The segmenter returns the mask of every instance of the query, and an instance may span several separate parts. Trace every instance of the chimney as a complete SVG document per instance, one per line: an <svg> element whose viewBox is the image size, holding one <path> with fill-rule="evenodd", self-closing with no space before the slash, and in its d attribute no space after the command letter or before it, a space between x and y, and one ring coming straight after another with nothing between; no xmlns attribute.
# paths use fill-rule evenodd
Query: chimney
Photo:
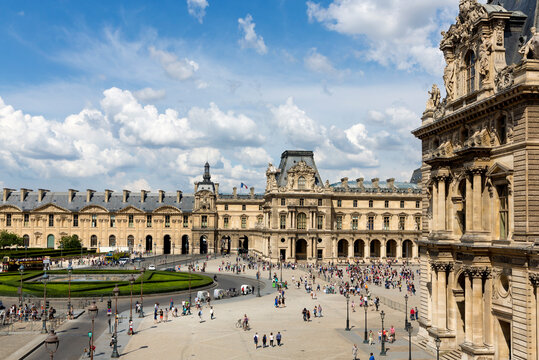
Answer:
<svg viewBox="0 0 539 360"><path fill-rule="evenodd" d="M358 178L356 179L357 185L357 187L363 189L364 189L364 178Z"/></svg>
<svg viewBox="0 0 539 360"><path fill-rule="evenodd" d="M44 197L46 192L50 190L42 189L38 189L38 202L42 202L42 201Z"/></svg>
<svg viewBox="0 0 539 360"><path fill-rule="evenodd" d="M198 182L195 182L195 187L194 192L196 193L198 190Z"/></svg>
<svg viewBox="0 0 539 360"><path fill-rule="evenodd" d="M253 187L251 187L250 190L250 198L253 199L254 199L254 192L255 188Z"/></svg>
<svg viewBox="0 0 539 360"><path fill-rule="evenodd" d="M108 203L111 195L113 191L111 190L105 189L105 200L104 198L105 203Z"/></svg>
<svg viewBox="0 0 539 360"><path fill-rule="evenodd" d="M371 182L374 189L378 189L379 187L379 178L374 178L370 180L372 181Z"/></svg>
<svg viewBox="0 0 539 360"><path fill-rule="evenodd" d="M128 190L123 190L123 202L126 203L129 197L130 191Z"/></svg>
<svg viewBox="0 0 539 360"><path fill-rule="evenodd" d="M31 191L30 189L22 188L21 187L20 194L20 201L23 202L25 200L26 196L27 195L29 191Z"/></svg>
<svg viewBox="0 0 539 360"><path fill-rule="evenodd" d="M159 190L159 203L163 203L165 195L165 191L161 190Z"/></svg>
<svg viewBox="0 0 539 360"><path fill-rule="evenodd" d="M144 203L145 201L146 196L147 192L146 190L141 190L141 203Z"/></svg>
<svg viewBox="0 0 539 360"><path fill-rule="evenodd" d="M3 200L4 202L7 201L8 198L12 191L15 191L12 189L8 188L4 188L3 191Z"/></svg>
<svg viewBox="0 0 539 360"><path fill-rule="evenodd" d="M348 177L343 177L341 180L341 185L346 189L348 189L349 185L348 187Z"/></svg>
<svg viewBox="0 0 539 360"><path fill-rule="evenodd" d="M237 187L233 187L233 198L237 198Z"/></svg>
<svg viewBox="0 0 539 360"><path fill-rule="evenodd" d="M214 183L215 192L216 198L219 198L219 183Z"/></svg>
<svg viewBox="0 0 539 360"><path fill-rule="evenodd" d="M89 189L87 189L86 201L87 203L91 202L91 201L93 194L96 191Z"/></svg>
<svg viewBox="0 0 539 360"><path fill-rule="evenodd" d="M386 180L386 182L388 189L394 190L395 188L394 182L395 180L394 178L390 178Z"/></svg>
<svg viewBox="0 0 539 360"><path fill-rule="evenodd" d="M177 193L176 200L178 204L181 202L182 196L182 192L181 190L177 190Z"/></svg>
<svg viewBox="0 0 539 360"><path fill-rule="evenodd" d="M69 189L68 192L68 202L71 203L75 195L78 191L73 189Z"/></svg>

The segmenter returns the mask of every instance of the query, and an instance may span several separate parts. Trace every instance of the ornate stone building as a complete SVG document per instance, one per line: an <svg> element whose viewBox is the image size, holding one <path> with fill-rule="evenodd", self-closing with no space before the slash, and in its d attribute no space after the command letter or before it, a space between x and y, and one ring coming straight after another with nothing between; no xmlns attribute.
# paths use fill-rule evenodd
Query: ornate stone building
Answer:
<svg viewBox="0 0 539 360"><path fill-rule="evenodd" d="M66 193L56 193L45 190L32 191L4 189L0 210L0 228L22 235L29 247L57 247L59 238L65 235L77 235L87 247L102 251L123 250L152 251L158 253L197 253L234 252L249 250L276 261L280 258L290 261L346 261L358 259L417 259L417 241L421 233L421 191L418 184L395 182L393 178L381 183L377 178L367 183L361 178L354 181L343 178L339 184L322 183L311 151L284 151L279 168L269 166L266 173L267 185L264 194L255 194L252 187L249 194L238 194L236 187L231 195L219 194L219 184L211 181L209 165L205 165L203 181L195 183L194 195L184 195L180 190L173 194L163 192L151 193L142 190L139 195L126 190L118 194L108 190L100 194L88 189L84 194L71 189Z"/></svg>
<svg viewBox="0 0 539 360"><path fill-rule="evenodd" d="M427 196L423 200L423 232L420 242L421 276L420 343L434 350L436 337L441 338L441 351L452 351L460 359L538 359L539 329L538 319L539 239L539 79L539 34L534 33L538 15L539 1L521 0L489 1L485 5L472 0L461 0L457 20L442 36L441 46L446 62L443 78L447 96L442 100L438 88L434 84L422 119L422 125L412 133L422 141L422 184Z"/></svg>

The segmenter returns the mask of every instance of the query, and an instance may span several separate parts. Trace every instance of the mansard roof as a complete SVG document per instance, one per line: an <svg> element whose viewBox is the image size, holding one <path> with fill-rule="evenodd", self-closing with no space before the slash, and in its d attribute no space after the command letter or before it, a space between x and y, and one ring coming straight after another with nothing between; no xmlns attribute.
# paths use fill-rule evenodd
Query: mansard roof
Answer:
<svg viewBox="0 0 539 360"><path fill-rule="evenodd" d="M52 204L68 210L72 212L77 212L86 207L91 206L100 206L110 212L117 212L129 206L132 206L145 212L149 213L160 207L169 206L176 208L184 212L192 212L194 205L194 197L191 195L183 195L179 205L176 201L176 194L172 195L164 195L163 202L159 202L159 193L150 193L146 194L145 201L141 202L140 194L132 193L127 197L127 201L123 203L123 193L117 194L113 193L109 195L109 201L105 203L105 193L96 192L92 194L90 202L86 201L87 192L77 192L74 196L71 202L69 202L69 193L65 192L45 192L41 202L38 201L38 192L29 192L25 197L24 201L20 202L20 192L16 191L10 193L6 201L0 201L0 205L12 205L20 208L24 213L42 207L47 204Z"/></svg>
<svg viewBox="0 0 539 360"><path fill-rule="evenodd" d="M394 188L389 186L386 181L380 181L378 184L378 190L374 187L371 181L363 181L363 188L359 186L357 181L348 181L348 188L344 187L341 182L332 184L330 185L335 191L342 192L350 191L351 192L392 193L406 193L410 191L413 193L421 193L421 187L417 184L410 183L406 182L393 182Z"/></svg>
<svg viewBox="0 0 539 360"><path fill-rule="evenodd" d="M278 187L287 186L287 172L301 161L304 161L306 165L314 169L315 173L315 185L323 186L323 183L321 179L317 168L314 159L314 155L312 151L291 150L287 150L282 153L279 168L279 172L276 177Z"/></svg>

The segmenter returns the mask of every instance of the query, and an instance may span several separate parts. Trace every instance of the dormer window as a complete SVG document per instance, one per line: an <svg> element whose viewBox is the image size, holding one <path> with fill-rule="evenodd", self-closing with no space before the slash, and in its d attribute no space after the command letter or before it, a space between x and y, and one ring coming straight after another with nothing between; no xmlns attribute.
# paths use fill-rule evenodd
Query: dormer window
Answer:
<svg viewBox="0 0 539 360"><path fill-rule="evenodd" d="M473 51L469 51L465 58L466 70L466 85L467 93L469 94L475 91L475 70L476 59L475 55Z"/></svg>
<svg viewBox="0 0 539 360"><path fill-rule="evenodd" d="M304 177L302 175L300 178L299 176L298 183L298 188L301 189L305 189L306 185L306 181Z"/></svg>

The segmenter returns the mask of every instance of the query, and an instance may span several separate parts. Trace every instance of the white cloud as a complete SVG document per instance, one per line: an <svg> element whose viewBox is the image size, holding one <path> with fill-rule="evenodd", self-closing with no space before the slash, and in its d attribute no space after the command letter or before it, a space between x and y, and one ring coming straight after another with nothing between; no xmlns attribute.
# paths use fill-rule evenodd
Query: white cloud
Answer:
<svg viewBox="0 0 539 360"><path fill-rule="evenodd" d="M140 178L129 182L122 186L122 189L129 190L133 192L138 192L136 191L144 190L151 191L152 189L151 185L150 184L147 180L143 178Z"/></svg>
<svg viewBox="0 0 539 360"><path fill-rule="evenodd" d="M153 89L149 87L148 87L134 92L133 93L137 100L144 102L150 102L158 100L165 98L166 94L166 92L164 89L158 90Z"/></svg>
<svg viewBox="0 0 539 360"><path fill-rule="evenodd" d="M326 7L312 1L307 1L307 11L310 21L316 20L331 30L354 37L365 36L369 43L369 48L366 52L367 58L378 62L386 66L395 65L400 69L408 70L419 66L432 74L439 75L443 66L443 56L437 48L440 28L449 12L443 12L447 8L456 9L457 0L441 0L437 1L425 0L334 0Z"/></svg>
<svg viewBox="0 0 539 360"><path fill-rule="evenodd" d="M246 18L239 18L238 21L240 29L243 31L243 37L240 41L242 48L251 48L255 49L258 53L262 55L267 53L267 48L265 44L262 36L258 35L255 31L255 24L251 15L247 14Z"/></svg>
<svg viewBox="0 0 539 360"><path fill-rule="evenodd" d="M255 167L265 167L268 163L272 161L272 159L269 155L264 148L258 147L244 147L236 154L236 158L242 163Z"/></svg>
<svg viewBox="0 0 539 360"><path fill-rule="evenodd" d="M338 73L338 72L331 63L329 59L325 56L317 52L317 48L313 48L309 50L307 55L304 59L305 66L310 70L314 72L326 74L330 75L334 75Z"/></svg>
<svg viewBox="0 0 539 360"><path fill-rule="evenodd" d="M183 81L192 78L199 69L199 65L195 61L185 58L183 60L179 60L175 55L169 52L163 50L159 50L152 46L150 46L149 49L151 55L159 60L165 72L170 78Z"/></svg>
<svg viewBox="0 0 539 360"><path fill-rule="evenodd" d="M208 1L206 0L187 0L188 12L189 14L195 18L201 23L203 22L203 19L206 13L206 9L209 5Z"/></svg>

